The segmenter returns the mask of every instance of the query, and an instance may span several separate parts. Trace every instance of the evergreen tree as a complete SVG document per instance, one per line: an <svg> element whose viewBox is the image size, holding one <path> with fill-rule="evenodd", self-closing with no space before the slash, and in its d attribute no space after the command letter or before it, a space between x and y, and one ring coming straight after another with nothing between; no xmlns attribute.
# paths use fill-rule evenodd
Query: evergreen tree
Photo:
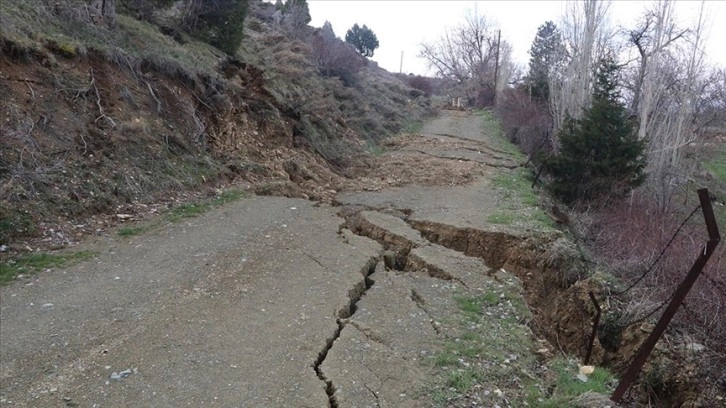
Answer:
<svg viewBox="0 0 726 408"><path fill-rule="evenodd" d="M611 59L603 59L599 65L591 107L585 110L581 119L577 120L568 118L558 136L561 146L559 154L550 160L550 167L554 180L550 186L553 192L566 202L595 199L610 195L619 196L640 185L645 179L644 169L646 164L644 156L645 141L638 139L624 106L620 101L620 95L618 89L618 67Z"/></svg>
<svg viewBox="0 0 726 408"><path fill-rule="evenodd" d="M554 65L559 61L563 47L560 33L555 24L549 20L539 27L537 33L530 49L529 73L525 79L526 84L530 90L532 97L544 100L549 99L549 90L548 77Z"/></svg>
<svg viewBox="0 0 726 408"><path fill-rule="evenodd" d="M379 47L379 43L376 36L371 29L364 25L361 27L356 23L352 28L348 30L345 37L345 41L353 45L363 57L372 57L375 49Z"/></svg>
<svg viewBox="0 0 726 408"><path fill-rule="evenodd" d="M329 41L333 40L337 37L336 36L332 27L332 24L328 21L326 20L321 29L321 33L322 37Z"/></svg>
<svg viewBox="0 0 726 408"><path fill-rule="evenodd" d="M195 37L212 45L229 54L234 54L241 43L243 35L244 21L247 12L248 0L192 0L185 16L183 26Z"/></svg>

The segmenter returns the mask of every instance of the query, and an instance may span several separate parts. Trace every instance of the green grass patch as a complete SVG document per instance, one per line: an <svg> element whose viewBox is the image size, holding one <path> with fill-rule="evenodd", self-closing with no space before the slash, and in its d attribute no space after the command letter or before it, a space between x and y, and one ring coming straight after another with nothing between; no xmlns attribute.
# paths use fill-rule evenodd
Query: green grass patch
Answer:
<svg viewBox="0 0 726 408"><path fill-rule="evenodd" d="M195 217L204 213L212 209L223 205L249 196L247 192L243 190L229 190L212 199L190 203L186 203L171 209L165 214L165 219L171 222L177 222L183 219Z"/></svg>
<svg viewBox="0 0 726 408"><path fill-rule="evenodd" d="M726 146L718 146L714 151L710 158L707 158L703 163L706 168L722 185L726 186Z"/></svg>
<svg viewBox="0 0 726 408"><path fill-rule="evenodd" d="M423 128L424 123L420 120L409 120L404 123L404 124L401 130L402 133L407 133L416 134L420 133Z"/></svg>
<svg viewBox="0 0 726 408"><path fill-rule="evenodd" d="M509 141L506 137L501 127L499 119L490 110L480 110L475 113L482 118L482 130L484 134L488 136L491 140L495 142L497 148L503 152L512 156L514 160L525 161L525 155L520 151L518 147Z"/></svg>
<svg viewBox="0 0 726 408"><path fill-rule="evenodd" d="M549 386L551 390L549 396L543 397L541 392L537 392L533 390L527 395L527 401L530 406L545 408L578 407L577 398L587 393L594 393L608 395L613 391L617 383L616 378L607 370L600 367L596 367L593 373L588 377L586 382L581 381L577 376L579 372L579 368L576 362L560 357L549 363L549 368L557 374L554 383Z"/></svg>
<svg viewBox="0 0 726 408"><path fill-rule="evenodd" d="M36 253L23 255L0 263L0 284L6 283L12 280L19 274L33 273L39 271L50 268L62 267L66 267L87 259L94 257L96 253L88 251L81 251L77 252L60 254Z"/></svg>
<svg viewBox="0 0 726 408"><path fill-rule="evenodd" d="M498 211L488 216L488 222L495 224L544 230L555 229L555 222L546 215L540 205L539 189L531 187L534 175L528 168L518 168L516 169L501 169L492 180L492 185L498 196Z"/></svg>
<svg viewBox="0 0 726 408"><path fill-rule="evenodd" d="M165 218L172 222L177 222L185 218L190 218L195 217L211 209L212 205L207 202L200 202L198 203L191 203L183 204L177 207L171 209L166 213Z"/></svg>
<svg viewBox="0 0 726 408"><path fill-rule="evenodd" d="M245 198L250 196L245 190L232 189L223 192L214 198L190 203L186 203L169 210L164 214L163 219L170 222L178 222L184 219L198 216L214 208ZM130 237L140 235L150 231L158 227L161 223L157 220L144 225L132 226L125 226L117 229L117 235L124 237Z"/></svg>
<svg viewBox="0 0 726 408"><path fill-rule="evenodd" d="M463 397L476 386L492 390L511 380L515 375L523 386L533 386L538 390L540 383L528 377L519 374L523 371L533 373L538 361L532 352L532 335L524 324L531 314L523 300L520 288L514 277L505 285L493 285L479 296L469 296L457 295L453 298L459 310L451 323L455 326L455 336L443 342L441 349L427 360L437 371L436 382L425 391L433 400L436 406L447 406L456 405L455 401ZM513 389L505 390L511 401L524 400L525 396L518 386Z"/></svg>
<svg viewBox="0 0 726 408"><path fill-rule="evenodd" d="M555 223L544 212L541 208L540 190L532 187L534 176L533 172L528 168L521 167L514 169L499 169L497 173L492 180L492 185L497 193L499 203L497 211L487 216L487 221L493 224L527 229L548 230L555 228ZM501 128L500 122L492 112L487 110L480 110L475 113L482 118L482 132L490 138L501 153L511 156L513 160L523 162L525 158L524 154L517 147L506 138Z"/></svg>
<svg viewBox="0 0 726 408"><path fill-rule="evenodd" d="M128 227L120 227L117 231L117 235L124 237L129 237L143 234L155 228L156 224L151 224L147 225Z"/></svg>
<svg viewBox="0 0 726 408"><path fill-rule="evenodd" d="M366 144L366 149L371 155L376 156L380 156L385 152L385 148L384 148L379 144L373 140L369 140Z"/></svg>

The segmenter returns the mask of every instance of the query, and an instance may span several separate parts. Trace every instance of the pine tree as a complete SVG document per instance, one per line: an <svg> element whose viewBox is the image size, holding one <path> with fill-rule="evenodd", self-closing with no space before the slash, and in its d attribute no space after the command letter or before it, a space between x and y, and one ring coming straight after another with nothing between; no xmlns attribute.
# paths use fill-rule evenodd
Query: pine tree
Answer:
<svg viewBox="0 0 726 408"><path fill-rule="evenodd" d="M597 199L606 196L620 196L643 183L645 176L644 170L646 162L644 156L645 141L637 139L633 124L629 119L618 90L618 67L611 59L603 59L599 65L591 107L585 110L581 119L577 120L568 117L559 134L561 148L559 154L550 160L550 170L555 179L550 186L553 192L566 202Z"/></svg>
<svg viewBox="0 0 726 408"><path fill-rule="evenodd" d="M352 28L348 30L345 37L345 41L353 45L363 57L372 57L375 49L379 47L379 43L376 36L371 29L364 25L361 27L356 23Z"/></svg>
<svg viewBox="0 0 726 408"><path fill-rule="evenodd" d="M539 99L546 100L549 98L549 86L548 81L549 75L553 67L561 57L562 46L563 47L560 33L555 24L549 20L539 27L537 33L530 49L529 73L525 79L526 84L530 90L532 97Z"/></svg>

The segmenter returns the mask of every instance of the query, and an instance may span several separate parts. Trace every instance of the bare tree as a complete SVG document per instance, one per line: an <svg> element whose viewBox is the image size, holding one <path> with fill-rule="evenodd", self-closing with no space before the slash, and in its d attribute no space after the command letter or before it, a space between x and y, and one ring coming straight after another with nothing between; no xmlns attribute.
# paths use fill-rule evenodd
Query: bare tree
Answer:
<svg viewBox="0 0 726 408"><path fill-rule="evenodd" d="M695 121L700 99L707 85L703 50L705 9L702 4L698 19L690 29L682 29L677 26L673 0L661 0L655 4L653 10L648 10L638 27L629 33L629 42L637 49L637 72L633 84L633 98L631 106L639 121L638 136L649 141L647 154L649 162L648 168L649 178L648 185L660 205L665 205L673 188L684 175L683 160L683 149L697 139Z"/></svg>
<svg viewBox="0 0 726 408"><path fill-rule="evenodd" d="M563 54L552 71L549 82L550 96L550 106L553 116L555 133L560 129L565 119L568 115L574 118L580 118L583 109L589 106L594 79L595 63L602 59L608 51L611 34L606 24L609 2L598 0L587 0L580 2L568 2L567 11L561 23L564 46L561 50Z"/></svg>
<svg viewBox="0 0 726 408"><path fill-rule="evenodd" d="M462 23L457 26L446 29L445 33L435 42L421 43L420 56L426 59L430 68L434 69L437 75L444 78L452 78L463 84L468 84L471 92L478 93L487 90L493 94L495 87L495 72L497 68L497 58L498 33L494 26L475 8L468 11L466 17ZM511 48L504 42L500 43L500 61L511 54ZM501 75L501 79L504 83L508 82L508 77ZM502 73L508 74L511 69Z"/></svg>

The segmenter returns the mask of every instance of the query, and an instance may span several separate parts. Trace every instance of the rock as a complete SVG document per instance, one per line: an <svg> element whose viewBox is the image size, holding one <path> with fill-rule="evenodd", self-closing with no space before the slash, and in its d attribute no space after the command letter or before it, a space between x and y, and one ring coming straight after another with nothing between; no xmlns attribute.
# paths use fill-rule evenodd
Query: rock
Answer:
<svg viewBox="0 0 726 408"><path fill-rule="evenodd" d="M120 380L127 377L136 371L131 369L127 369L120 372L113 372L110 377L113 380Z"/></svg>
<svg viewBox="0 0 726 408"><path fill-rule="evenodd" d="M580 366L579 370L580 374L588 376L592 374L594 371L594 366L588 365L584 365L586 366Z"/></svg>
<svg viewBox="0 0 726 408"><path fill-rule="evenodd" d="M395 269L396 265L396 255L395 251L387 250L382 253L384 263L387 268L391 269Z"/></svg>

